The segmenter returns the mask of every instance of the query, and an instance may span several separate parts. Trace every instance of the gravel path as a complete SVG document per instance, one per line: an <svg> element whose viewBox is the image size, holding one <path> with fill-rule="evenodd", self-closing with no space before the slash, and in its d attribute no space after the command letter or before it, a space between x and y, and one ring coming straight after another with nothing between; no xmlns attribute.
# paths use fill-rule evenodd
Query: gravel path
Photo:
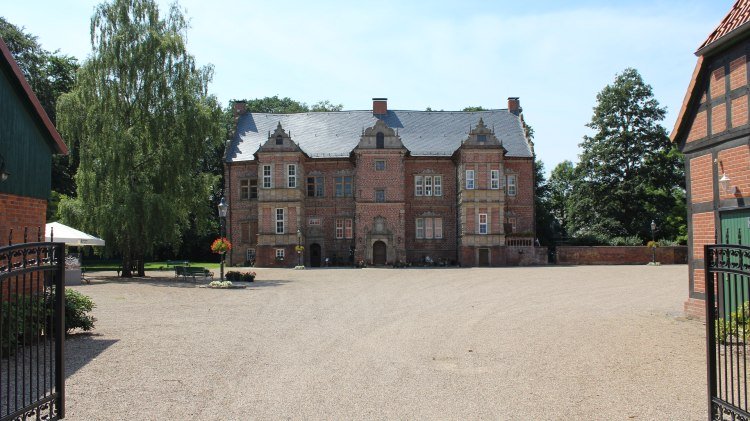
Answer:
<svg viewBox="0 0 750 421"><path fill-rule="evenodd" d="M103 278L75 288L95 299L97 323L94 336L78 335L67 342L68 361L67 406L69 420L127 419L132 420L171 419L230 420L263 419L518 419L705 420L704 324L680 317L687 290L687 266L592 266L482 269L333 269L305 270L254 269L260 280L245 290L211 290L171 279L145 279L126 282Z"/></svg>

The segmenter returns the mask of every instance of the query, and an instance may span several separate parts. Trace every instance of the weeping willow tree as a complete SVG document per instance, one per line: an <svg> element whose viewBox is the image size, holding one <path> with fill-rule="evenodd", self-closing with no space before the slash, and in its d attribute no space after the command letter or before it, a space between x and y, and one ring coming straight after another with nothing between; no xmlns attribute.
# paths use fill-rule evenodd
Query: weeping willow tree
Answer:
<svg viewBox="0 0 750 421"><path fill-rule="evenodd" d="M106 239L108 252L120 254L123 260L123 276L132 277L131 266L136 267L139 277L144 275L143 261L157 246L170 245L177 249L183 231L193 218L207 224L211 219L210 197L217 184L217 177L201 169L205 154L216 150L216 144L222 142L221 109L215 98L207 94L207 85L212 79L212 67L198 67L186 48L187 22L176 4L172 5L166 17L161 17L156 3L151 0L117 0L97 6L91 21L92 54L80 69L75 88L58 101L58 124L64 137L80 144L80 166L76 175L77 197L61 202L62 217Z"/></svg>

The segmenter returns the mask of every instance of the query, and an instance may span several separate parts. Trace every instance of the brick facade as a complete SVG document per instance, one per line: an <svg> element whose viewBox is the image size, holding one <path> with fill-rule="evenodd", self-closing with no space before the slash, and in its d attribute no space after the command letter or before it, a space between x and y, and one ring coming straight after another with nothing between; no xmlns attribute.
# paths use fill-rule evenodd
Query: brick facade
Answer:
<svg viewBox="0 0 750 421"><path fill-rule="evenodd" d="M749 114L747 47L750 43L750 38L747 32L729 38L710 36L698 52L699 59L681 111L672 134L672 139L685 155L688 200L689 293L683 308L688 315L705 318L704 294L705 290L704 245L716 243L721 237L722 242L726 241L724 233L732 216L750 210L750 147L747 139L750 134Z"/></svg>
<svg viewBox="0 0 750 421"><path fill-rule="evenodd" d="M412 156L395 130L379 119L372 127L363 128L359 141L348 157L336 158L309 157L294 141L294 136L279 124L250 160L227 162L225 169L225 195L229 198L228 233L234 246L230 256L230 265L244 265L254 256L256 265L267 267L289 267L297 265L299 257L306 266L369 264L421 263L429 261L468 266L536 264L546 262L546 253L536 253L533 246L534 231L533 158L506 157L507 152L493 130L479 119L453 155ZM305 247L300 257L294 249L298 242ZM467 171L473 171L473 188L467 182ZM512 248L505 242L515 238ZM375 108L385 106L376 101Z"/></svg>
<svg viewBox="0 0 750 421"><path fill-rule="evenodd" d="M38 229L41 229L41 233L42 241L44 241L44 232L46 221L46 215L47 201L43 199L0 193L0 227L0 244L5 245L11 240L13 244L24 242L24 229L28 227L28 241L37 241ZM9 237L12 229L12 238Z"/></svg>

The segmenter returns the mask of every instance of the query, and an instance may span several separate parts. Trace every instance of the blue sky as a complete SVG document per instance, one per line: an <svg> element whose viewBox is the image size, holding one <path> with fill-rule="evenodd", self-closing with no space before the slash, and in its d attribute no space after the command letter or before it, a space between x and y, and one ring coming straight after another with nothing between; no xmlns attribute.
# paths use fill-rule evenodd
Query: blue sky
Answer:
<svg viewBox="0 0 750 421"><path fill-rule="evenodd" d="M584 125L590 120L597 93L627 66L637 68L654 90L655 98L669 110L663 125L671 132L696 61L694 51L732 7L733 0L627 1L423 1L274 1L184 0L179 2L191 22L187 46L201 64L213 63L216 75L210 89L224 104L231 99L279 95L310 103L325 100L343 104L346 109L371 109L371 97L388 97L390 109L459 110L466 106L506 108L508 96L520 96L526 121L534 127L536 151L548 171L564 159L577 161L582 136L591 132ZM85 59L90 51L90 19L97 0L4 1L0 15L38 37L42 47ZM163 12L170 2L160 0Z"/></svg>

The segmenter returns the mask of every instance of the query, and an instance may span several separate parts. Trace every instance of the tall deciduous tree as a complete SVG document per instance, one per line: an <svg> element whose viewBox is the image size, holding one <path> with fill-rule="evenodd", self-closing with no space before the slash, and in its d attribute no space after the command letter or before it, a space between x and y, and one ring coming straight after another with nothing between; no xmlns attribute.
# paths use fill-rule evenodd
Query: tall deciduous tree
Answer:
<svg viewBox="0 0 750 421"><path fill-rule="evenodd" d="M575 166L571 161L565 160L557 165L552 171L548 183L548 193L549 191L548 202L549 210L556 223L562 237L566 237L566 230L569 220L569 215L570 199L575 179Z"/></svg>
<svg viewBox="0 0 750 421"><path fill-rule="evenodd" d="M205 152L223 140L222 113L215 99L206 92L212 76L212 67L198 67L184 45L188 22L175 4L163 19L154 0L115 0L97 7L91 22L92 56L82 65L74 91L60 98L58 106L58 125L66 138L73 138L80 142L80 166L76 177L78 197L61 203L63 214L104 238L110 251L121 253L123 261L123 276L131 276L130 268L133 261L138 261L137 272L143 276L143 261L157 246L165 244L178 247L183 230L195 214L197 221L208 221L210 212L209 199L218 177L203 170Z"/></svg>
<svg viewBox="0 0 750 421"><path fill-rule="evenodd" d="M679 205L678 201L684 190L684 175L682 158L668 138L666 130L660 123L664 118L665 111L653 96L652 88L645 83L637 70L629 68L616 76L614 83L605 87L597 96L597 102L591 122L587 126L597 132L592 136L584 136L579 163L576 167L576 178L572 193L568 227L573 235L591 233L611 237L639 235L643 240L650 237L650 222L654 219L661 228L661 237L674 238L680 233L681 220L672 218Z"/></svg>

